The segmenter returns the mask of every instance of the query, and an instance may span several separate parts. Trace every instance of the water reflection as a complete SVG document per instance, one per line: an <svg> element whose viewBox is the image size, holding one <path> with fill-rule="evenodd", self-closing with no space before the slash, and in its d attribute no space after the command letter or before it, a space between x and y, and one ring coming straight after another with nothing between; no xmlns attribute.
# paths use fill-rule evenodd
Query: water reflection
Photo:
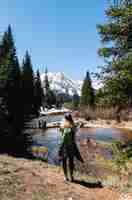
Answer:
<svg viewBox="0 0 132 200"><path fill-rule="evenodd" d="M97 140L108 141L108 142L114 140L126 141L132 139L132 131L126 130L117 129L113 128L81 128L76 135L76 139L78 140L83 139L87 139L89 138ZM43 131L35 134L34 137L34 145L37 146L43 146L47 147L49 152L48 157L48 162L54 164L59 164L57 157L60 140L60 136L59 129L57 128L50 128L52 129L47 129L44 133Z"/></svg>
<svg viewBox="0 0 132 200"><path fill-rule="evenodd" d="M49 129L48 129L44 132L40 132L36 134L35 134L33 139L34 141L34 145L37 146L44 146L48 148L48 162L51 164L59 164L59 162L57 158L59 145L60 141L59 130L58 128L51 128Z"/></svg>
<svg viewBox="0 0 132 200"><path fill-rule="evenodd" d="M125 141L132 139L132 131L128 130L119 129L113 128L84 128L80 129L77 135L79 136L77 137L83 138L81 139L88 138L99 140L108 141L114 140Z"/></svg>

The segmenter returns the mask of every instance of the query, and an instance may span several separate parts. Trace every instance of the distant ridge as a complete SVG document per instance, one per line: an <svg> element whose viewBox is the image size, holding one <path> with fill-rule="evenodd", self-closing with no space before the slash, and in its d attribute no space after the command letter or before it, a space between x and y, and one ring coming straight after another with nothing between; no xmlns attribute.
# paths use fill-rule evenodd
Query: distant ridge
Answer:
<svg viewBox="0 0 132 200"><path fill-rule="evenodd" d="M81 89L83 82L84 81L77 80L79 81L75 81L73 80L69 77L63 72L48 72L48 77L50 84L51 89L55 90L58 93L69 93L67 94L72 95L76 93L79 95L81 95ZM97 81L93 81L93 84L92 82L94 89L96 89L97 90L100 86L98 82ZM44 88L44 81L45 73L43 73L42 75L41 73L41 79L42 85Z"/></svg>

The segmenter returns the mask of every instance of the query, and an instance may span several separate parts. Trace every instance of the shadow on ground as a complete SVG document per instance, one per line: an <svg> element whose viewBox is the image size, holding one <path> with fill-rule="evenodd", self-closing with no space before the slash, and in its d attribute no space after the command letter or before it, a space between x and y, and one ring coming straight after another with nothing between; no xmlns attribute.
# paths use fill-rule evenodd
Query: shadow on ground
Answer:
<svg viewBox="0 0 132 200"><path fill-rule="evenodd" d="M100 181L93 183L85 182L87 181L74 180L74 183L79 184L85 187L90 188L103 188L103 186L101 182Z"/></svg>

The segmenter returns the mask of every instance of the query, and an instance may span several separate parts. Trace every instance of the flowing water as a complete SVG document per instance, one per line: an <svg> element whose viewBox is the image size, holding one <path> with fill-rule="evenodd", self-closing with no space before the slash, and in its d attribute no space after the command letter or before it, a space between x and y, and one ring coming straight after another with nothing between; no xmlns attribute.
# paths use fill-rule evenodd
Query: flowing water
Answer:
<svg viewBox="0 0 132 200"><path fill-rule="evenodd" d="M77 140L84 139L92 139L99 140L103 141L110 142L114 140L124 141L132 139L132 131L116 129L117 128L82 128L77 132L76 137ZM39 146L44 146L48 148L48 153L49 151L48 158L48 162L54 164L58 164L57 154L60 140L60 136L59 129L57 128L51 128L44 131L40 132L34 135L34 145Z"/></svg>

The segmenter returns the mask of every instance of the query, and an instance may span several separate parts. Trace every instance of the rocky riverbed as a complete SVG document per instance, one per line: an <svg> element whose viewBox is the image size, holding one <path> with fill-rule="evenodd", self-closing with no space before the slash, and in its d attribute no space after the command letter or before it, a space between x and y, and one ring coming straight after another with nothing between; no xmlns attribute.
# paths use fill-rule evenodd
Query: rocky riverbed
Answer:
<svg viewBox="0 0 132 200"><path fill-rule="evenodd" d="M94 120L90 120L88 121L82 118L74 118L76 122L80 122L84 125L82 126L88 128L88 127L93 128L98 128L96 127L105 128L116 128L125 129L132 130L132 121L124 121L118 122L115 120L104 120L100 119Z"/></svg>

